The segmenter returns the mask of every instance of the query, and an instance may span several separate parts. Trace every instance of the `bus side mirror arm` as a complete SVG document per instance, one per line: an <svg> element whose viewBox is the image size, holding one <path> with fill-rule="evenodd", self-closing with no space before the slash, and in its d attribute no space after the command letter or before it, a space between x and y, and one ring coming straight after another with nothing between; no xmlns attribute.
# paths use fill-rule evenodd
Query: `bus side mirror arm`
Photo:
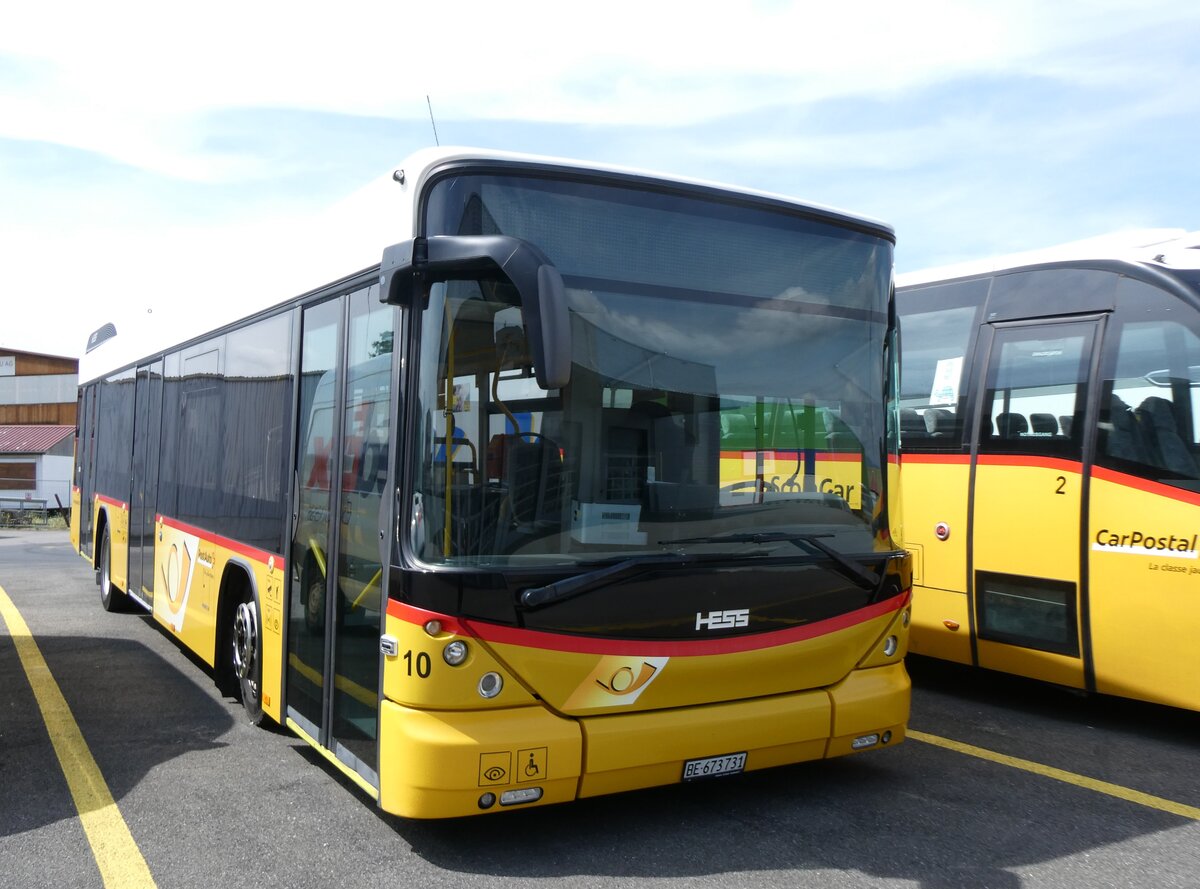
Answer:
<svg viewBox="0 0 1200 889"><path fill-rule="evenodd" d="M565 290L561 275L541 250L527 241L504 235L468 235L417 238L388 247L384 252L380 271L381 301L389 304L413 307L418 294L429 284L452 279L483 279L500 275L512 283L519 293L538 385L547 390L563 388L569 382L571 362L571 338Z"/></svg>

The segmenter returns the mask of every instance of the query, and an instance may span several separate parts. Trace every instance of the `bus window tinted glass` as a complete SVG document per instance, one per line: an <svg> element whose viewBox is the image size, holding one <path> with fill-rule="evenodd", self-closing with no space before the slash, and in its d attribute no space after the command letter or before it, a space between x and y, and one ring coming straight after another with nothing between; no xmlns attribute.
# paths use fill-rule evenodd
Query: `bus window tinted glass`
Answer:
<svg viewBox="0 0 1200 889"><path fill-rule="evenodd" d="M897 298L900 315L902 360L901 365L900 428L902 447L920 450L958 448L962 442L964 424L962 418L965 402L968 367L965 362L978 319L979 309L988 292L989 279L981 279L931 287L901 290Z"/></svg>
<svg viewBox="0 0 1200 889"><path fill-rule="evenodd" d="M560 392L538 387L521 305L510 285L493 281L452 281L434 286L420 320L418 453L410 539L422 560L460 564L567 563L661 550L662 541L722 539L747 529L828 534L830 546L848 552L871 551L881 539L872 530L881 502L886 451L881 360L885 353L892 245L882 239L775 209L593 183L466 175L438 183L430 199L428 233L507 234L535 242L563 275L571 326L571 380Z"/></svg>
<svg viewBox="0 0 1200 889"><path fill-rule="evenodd" d="M964 359L977 308L970 306L945 309L907 316L902 319L902 347L904 351L902 370L901 416L902 447L960 444L962 426L958 411L963 385Z"/></svg>
<svg viewBox="0 0 1200 889"><path fill-rule="evenodd" d="M1109 358L1101 409L1098 460L1117 469L1162 482L1197 489L1200 472L1200 340L1196 332L1170 316L1140 320L1147 315L1167 315L1154 307L1164 299L1154 288L1131 281L1122 286L1139 290L1126 301L1143 309L1109 335L1116 348Z"/></svg>
<svg viewBox="0 0 1200 889"><path fill-rule="evenodd" d="M1090 361L1093 325L1088 323L1000 329L996 331L992 349L979 439L981 451L1044 454L1078 458L1081 454L1079 429L1086 398L1086 383Z"/></svg>

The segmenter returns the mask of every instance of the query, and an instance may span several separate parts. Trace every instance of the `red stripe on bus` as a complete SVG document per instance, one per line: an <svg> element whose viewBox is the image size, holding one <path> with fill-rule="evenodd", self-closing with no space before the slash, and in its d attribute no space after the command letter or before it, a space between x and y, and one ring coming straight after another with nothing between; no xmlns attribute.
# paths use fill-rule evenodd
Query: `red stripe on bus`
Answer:
<svg viewBox="0 0 1200 889"><path fill-rule="evenodd" d="M1071 472L1078 474L1082 469L1082 464L1078 461L1049 457L1041 457L1028 455L980 454L977 460L978 465L1040 468ZM970 454L948 454L904 453L901 459L901 465L907 463L931 465L970 465Z"/></svg>
<svg viewBox="0 0 1200 889"><path fill-rule="evenodd" d="M904 452L900 455L899 462L902 467L905 463L957 465L970 464L970 454L936 454Z"/></svg>
<svg viewBox="0 0 1200 889"><path fill-rule="evenodd" d="M1188 490L1099 466L1092 466L1092 478L1200 507L1200 493ZM1078 461L1017 455L980 455L979 462L984 465L1045 468L1079 474L1083 467ZM923 454L904 454L901 461L924 464L969 464L970 455L954 454Z"/></svg>
<svg viewBox="0 0 1200 889"><path fill-rule="evenodd" d="M390 600L387 609L389 616L422 626L430 620L440 620L445 631L462 634L462 630L484 641L540 649L585 654L645 656L700 656L738 653L760 650L798 642L846 629L898 611L908 604L912 592L907 591L901 595L842 615L813 623L787 629L747 636L679 641L613 639L577 636L502 626L466 619L461 620Z"/></svg>
<svg viewBox="0 0 1200 889"><path fill-rule="evenodd" d="M165 516L158 515L156 520L167 526L183 532L194 535L206 542L215 544L259 562L266 563L271 559L275 559L275 567L281 571L285 568L286 561L281 554L259 549Z"/></svg>
<svg viewBox="0 0 1200 889"><path fill-rule="evenodd" d="M989 454L980 454L977 461L978 465L991 466L1002 466L1032 468L1039 468L1070 472L1078 474L1082 471L1082 464L1076 460L1068 460L1059 458L1024 455Z"/></svg>
<svg viewBox="0 0 1200 889"><path fill-rule="evenodd" d="M1200 493L1195 492L1131 475L1100 467L1093 467L1092 473L1094 478L1137 490L1194 505L1200 505Z"/></svg>
<svg viewBox="0 0 1200 889"><path fill-rule="evenodd" d="M97 493L94 498L100 502L116 507L122 510L128 510L128 504L109 496Z"/></svg>

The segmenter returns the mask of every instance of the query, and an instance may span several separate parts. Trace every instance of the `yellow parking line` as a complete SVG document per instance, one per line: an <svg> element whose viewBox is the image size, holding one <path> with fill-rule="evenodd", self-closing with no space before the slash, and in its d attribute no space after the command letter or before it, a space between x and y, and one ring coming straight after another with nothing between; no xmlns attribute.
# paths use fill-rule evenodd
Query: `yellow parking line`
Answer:
<svg viewBox="0 0 1200 889"><path fill-rule="evenodd" d="M5 591L0 586L0 615L6 623L38 705L82 823L105 887L130 887L136 889L156 886L144 859L128 828L64 698L45 661L26 623Z"/></svg>
<svg viewBox="0 0 1200 889"><path fill-rule="evenodd" d="M906 737L964 754L1029 772L1161 811L1195 820L1200 820L1200 808L1189 806L1117 785L1030 761L1002 754L956 741L909 729L906 733Z"/></svg>

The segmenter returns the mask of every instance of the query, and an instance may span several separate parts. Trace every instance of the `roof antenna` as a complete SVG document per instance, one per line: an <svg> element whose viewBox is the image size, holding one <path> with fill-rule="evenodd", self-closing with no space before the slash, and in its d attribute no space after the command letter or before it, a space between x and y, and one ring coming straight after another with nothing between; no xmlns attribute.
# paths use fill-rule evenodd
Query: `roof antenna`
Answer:
<svg viewBox="0 0 1200 889"><path fill-rule="evenodd" d="M426 97L435 140L435 145L440 146L440 141L439 141L431 103L428 93Z"/></svg>

